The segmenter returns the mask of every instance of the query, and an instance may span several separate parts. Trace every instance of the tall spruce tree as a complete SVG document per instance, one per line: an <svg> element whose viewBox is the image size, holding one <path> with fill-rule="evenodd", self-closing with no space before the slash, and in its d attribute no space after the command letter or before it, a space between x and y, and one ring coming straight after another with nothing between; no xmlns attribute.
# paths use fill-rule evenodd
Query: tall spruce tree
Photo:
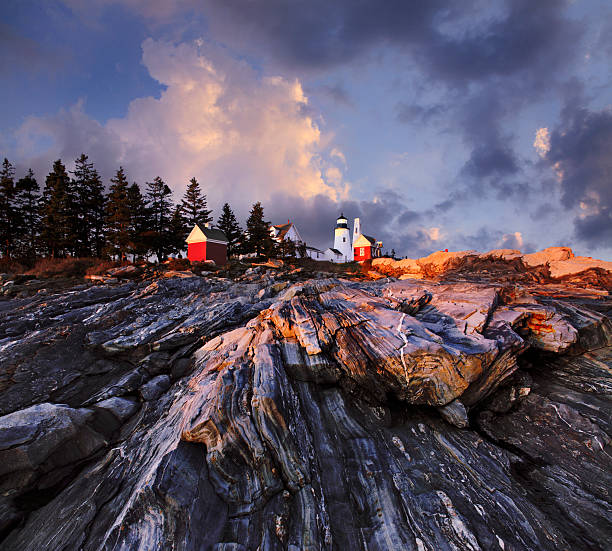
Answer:
<svg viewBox="0 0 612 551"><path fill-rule="evenodd" d="M70 185L70 179L60 158L54 162L52 171L47 175L41 203L41 221L40 242L45 253L55 258L65 256L68 250L72 248L70 241L73 236L72 205Z"/></svg>
<svg viewBox="0 0 612 551"><path fill-rule="evenodd" d="M101 241L104 224L104 187L100 177L87 155L82 154L75 162L73 186L74 190L75 214L77 224L75 233L77 253L80 256L98 256L101 252Z"/></svg>
<svg viewBox="0 0 612 551"><path fill-rule="evenodd" d="M159 262L165 260L170 249L172 240L169 228L172 211L172 206L169 198L172 192L165 182L158 175L153 182L147 182L147 192L146 197L149 216L149 231L147 232L149 239L149 250L155 254Z"/></svg>
<svg viewBox="0 0 612 551"><path fill-rule="evenodd" d="M184 220L190 231L195 224L202 225L202 227L213 220L211 215L212 211L207 209L207 200L206 195L201 193L200 187L195 177L191 179L186 190L181 203Z"/></svg>
<svg viewBox="0 0 612 551"><path fill-rule="evenodd" d="M181 204L175 206L174 210L173 210L169 225L169 236L170 240L169 247L169 252L174 253L179 253L186 248L185 240L188 232L182 206Z"/></svg>
<svg viewBox="0 0 612 551"><path fill-rule="evenodd" d="M130 222L130 214L128 202L128 183L122 166L117 171L115 177L110 180L111 184L106 204L107 249L109 254L116 256L120 259L124 259L127 252L130 238L129 232Z"/></svg>
<svg viewBox="0 0 612 551"><path fill-rule="evenodd" d="M40 187L31 168L30 168L24 177L19 180L16 184L16 207L19 213L20 226L19 229L19 238L18 248L20 256L28 258L32 258L36 256L36 244L38 236L40 220L39 206L40 200Z"/></svg>
<svg viewBox="0 0 612 551"><path fill-rule="evenodd" d="M265 221L263 208L260 202L256 202L252 207L246 226L247 239L246 243L247 247L247 252L253 252L260 256L270 256L274 250L274 244L270 232L270 222Z"/></svg>
<svg viewBox="0 0 612 551"><path fill-rule="evenodd" d="M242 230L229 204L225 203L222 208L222 213L218 220L217 227L224 232L228 240L227 251L228 258L240 252L240 247L244 239Z"/></svg>
<svg viewBox="0 0 612 551"><path fill-rule="evenodd" d="M12 164L5 157L0 170L0 250L3 257L9 258L13 255L16 243L16 238L19 224L18 215L15 208L15 195L16 193L14 181L15 170Z"/></svg>
<svg viewBox="0 0 612 551"><path fill-rule="evenodd" d="M148 215L144 198L137 183L135 182L128 188L127 195L130 218L129 231L129 250L133 257L134 261L139 257L146 255L147 251L147 247L145 233L147 229Z"/></svg>

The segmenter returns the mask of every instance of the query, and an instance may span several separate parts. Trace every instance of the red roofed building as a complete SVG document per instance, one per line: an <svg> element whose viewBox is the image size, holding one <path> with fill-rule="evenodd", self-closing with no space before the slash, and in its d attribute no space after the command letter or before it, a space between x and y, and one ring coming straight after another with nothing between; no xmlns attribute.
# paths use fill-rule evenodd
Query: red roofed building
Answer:
<svg viewBox="0 0 612 551"><path fill-rule="evenodd" d="M187 238L186 241L188 245L188 258L191 262L212 260L217 265L223 265L227 263L227 245L228 241L225 235L221 230L208 227L208 223L203 229L196 224Z"/></svg>
<svg viewBox="0 0 612 551"><path fill-rule="evenodd" d="M354 260L360 262L370 259L380 257L382 253L382 242L374 240L375 238L362 234L353 242L354 252Z"/></svg>

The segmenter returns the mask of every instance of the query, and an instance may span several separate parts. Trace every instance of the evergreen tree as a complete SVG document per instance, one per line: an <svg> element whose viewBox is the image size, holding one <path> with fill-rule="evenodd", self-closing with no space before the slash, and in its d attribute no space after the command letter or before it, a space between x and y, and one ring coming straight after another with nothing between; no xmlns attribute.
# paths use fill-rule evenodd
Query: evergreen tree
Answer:
<svg viewBox="0 0 612 551"><path fill-rule="evenodd" d="M248 252L253 252L260 256L270 256L274 250L274 242L270 233L270 223L264 220L264 212L261 203L257 202L253 206L246 224L247 241L246 242Z"/></svg>
<svg viewBox="0 0 612 551"><path fill-rule="evenodd" d="M54 162L52 171L47 175L41 205L41 222L40 241L45 252L54 258L64 256L71 245L70 240L73 230L73 225L71 219L72 202L70 196L70 181L65 168L60 159Z"/></svg>
<svg viewBox="0 0 612 551"><path fill-rule="evenodd" d="M74 190L74 216L76 220L75 241L78 256L100 256L103 245L102 241L104 224L104 187L98 173L95 169L93 163L89 163L88 155L82 154L75 163L73 186Z"/></svg>
<svg viewBox="0 0 612 551"><path fill-rule="evenodd" d="M185 241L187 235L188 229L186 225L182 205L176 205L169 223L169 237L170 241L168 245L169 252L178 253L187 247Z"/></svg>
<svg viewBox="0 0 612 551"><path fill-rule="evenodd" d="M19 213L20 226L19 231L19 251L22 256L31 258L36 255L36 243L39 230L40 218L39 208L40 196L40 188L34 176L32 169L30 168L25 176L18 181L16 185L16 207Z"/></svg>
<svg viewBox="0 0 612 551"><path fill-rule="evenodd" d="M135 181L127 190L128 209L130 217L129 232L129 250L133 256L134 260L138 257L146 255L147 251L146 237L145 233L147 229L148 215L144 198L137 183Z"/></svg>
<svg viewBox="0 0 612 551"><path fill-rule="evenodd" d="M290 257L295 257L297 252L297 248L295 242L289 238L288 238L284 240L285 250L284 249L285 256Z"/></svg>
<svg viewBox="0 0 612 551"><path fill-rule="evenodd" d="M12 164L5 157L0 172L0 250L4 258L9 258L13 255L17 230L19 223L15 206L15 191L14 178L15 170Z"/></svg>
<svg viewBox="0 0 612 551"><path fill-rule="evenodd" d="M225 203L222 208L222 213L218 221L217 226L225 235L228 240L227 251L228 258L238 253L243 240L243 233L241 228L237 221L235 216L228 203Z"/></svg>
<svg viewBox="0 0 612 551"><path fill-rule="evenodd" d="M172 193L170 189L160 177L156 177L153 182L147 183L147 204L149 215L149 250L155 253L159 262L165 260L170 248L171 239L169 228L172 210L171 203L169 197Z"/></svg>
<svg viewBox="0 0 612 551"><path fill-rule="evenodd" d="M190 180L190 181L181 203L185 224L191 229L197 224L203 227L208 223L212 222L211 210L207 210L207 197L201 193L200 187L195 177Z"/></svg>
<svg viewBox="0 0 612 551"><path fill-rule="evenodd" d="M122 166L120 167L115 176L111 181L106 207L107 244L109 254L116 256L120 259L124 259L128 249L130 236L129 232L130 222L130 214L128 202L128 183Z"/></svg>

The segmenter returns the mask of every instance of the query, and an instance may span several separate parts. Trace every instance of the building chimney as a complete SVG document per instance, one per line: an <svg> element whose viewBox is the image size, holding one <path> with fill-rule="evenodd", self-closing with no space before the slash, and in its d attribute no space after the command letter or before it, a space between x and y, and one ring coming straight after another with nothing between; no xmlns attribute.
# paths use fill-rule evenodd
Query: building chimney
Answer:
<svg viewBox="0 0 612 551"><path fill-rule="evenodd" d="M210 223L208 222L205 223L205 228L210 228Z"/></svg>

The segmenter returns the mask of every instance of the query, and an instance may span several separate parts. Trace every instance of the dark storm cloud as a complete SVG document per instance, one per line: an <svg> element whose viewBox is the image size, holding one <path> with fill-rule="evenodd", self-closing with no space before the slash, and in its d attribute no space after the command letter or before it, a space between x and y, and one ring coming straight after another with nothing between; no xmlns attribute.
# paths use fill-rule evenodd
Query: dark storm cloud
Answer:
<svg viewBox="0 0 612 551"><path fill-rule="evenodd" d="M463 234L459 233L453 236L452 241L450 241L451 250L473 250L481 252L486 252L493 249L505 248L506 249L517 249L524 253L532 253L536 248L534 244L530 242L523 242L521 237L515 233L505 233L499 229L483 226L472 234Z"/></svg>
<svg viewBox="0 0 612 551"><path fill-rule="evenodd" d="M612 213L609 207L604 206L595 214L588 215L583 218L576 218L574 222L577 237L592 246L609 246L612 242Z"/></svg>
<svg viewBox="0 0 612 551"><path fill-rule="evenodd" d="M70 168L77 157L82 153L86 153L104 179L110 178L120 163L121 155L121 149L119 137L111 131L86 115L83 110L83 106L80 102L67 110L62 110L55 116L46 118L28 117L18 132L18 136L23 147L33 146L32 154L28 156L27 166L18 163L18 167L24 171L31 166L41 182L51 168L52 161L59 158ZM49 150L45 149L42 154L36 154L36 140L49 138L54 143Z"/></svg>
<svg viewBox="0 0 612 551"><path fill-rule="evenodd" d="M375 46L392 45L407 48L428 73L450 82L477 80L487 76L512 74L539 63L546 73L563 59L563 54L576 44L572 41L577 37L576 25L563 17L564 3L557 0L514 0L499 4L506 9L487 13L487 5L475 0L458 3L441 0L430 0L426 2L407 2L403 0L362 0L358 2L351 0L292 2L289 7L286 0L269 0L261 2L246 0L206 0L207 14L217 25L224 37L228 37L227 28L240 29L232 36L248 40L253 46L262 45L270 55L290 67L328 67L349 62ZM445 24L458 25L462 32L455 36L445 33Z"/></svg>
<svg viewBox="0 0 612 551"><path fill-rule="evenodd" d="M307 2L292 2L289 6L286 0L268 0L264 2L254 2L247 0L207 0L208 12L216 23L223 36L227 36L228 27L240 30L237 39L244 38L252 44L263 46L270 55L289 67L328 67L351 61L375 45L385 43L417 43L430 35L434 20L446 2L435 0L427 2L406 2L402 0L389 0L382 2L371 0L356 2L352 0L342 0L331 2L327 0L314 0Z"/></svg>
<svg viewBox="0 0 612 551"><path fill-rule="evenodd" d="M591 111L581 106L576 100L564 107L561 125L550 134L550 150L546 156L546 161L559 173L562 196L562 204L567 208L579 208L582 214L574 220L576 236L591 246L608 246L612 240L612 110Z"/></svg>
<svg viewBox="0 0 612 551"><path fill-rule="evenodd" d="M469 160L464 167L465 174L479 178L491 176L503 176L517 173L519 169L517 160L513 151L507 146L501 144L497 144L492 147L488 145L482 145L477 147L473 150Z"/></svg>
<svg viewBox="0 0 612 551"><path fill-rule="evenodd" d="M427 244L432 242L423 230L410 228L411 224L416 224L422 215L405 207L402 196L392 191L387 190L379 193L373 201L335 201L324 195L320 195L307 199L278 194L272 197L268 206L264 205L266 218L275 224L284 223L289 219L296 224L303 239L310 245L323 249L333 246L333 234L336 218L342 213L349 218L351 232L354 218L359 217L361 221L362 232L383 241L383 249L389 251L394 248L399 255L411 254L415 251L428 250L428 254L436 249L427 248ZM416 248L417 241L421 245Z"/></svg>

